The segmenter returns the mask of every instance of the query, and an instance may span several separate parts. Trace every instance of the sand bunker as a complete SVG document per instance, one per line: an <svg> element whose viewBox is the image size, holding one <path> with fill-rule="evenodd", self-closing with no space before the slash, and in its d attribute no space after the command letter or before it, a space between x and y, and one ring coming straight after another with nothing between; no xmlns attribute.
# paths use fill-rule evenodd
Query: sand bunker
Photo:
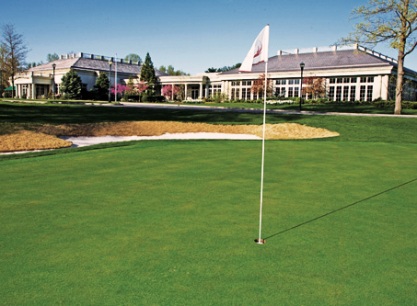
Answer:
<svg viewBox="0 0 417 306"><path fill-rule="evenodd" d="M66 147L71 146L71 142L60 139L57 136L158 136L166 134L203 133L244 134L254 136L262 137L262 125L220 125L200 123L167 122L163 121L140 121L136 122L129 122L82 124L48 125L26 127L32 131L21 131L6 135L0 135L0 152L20 151L24 150L51 149ZM266 139L304 139L321 138L338 136L340 134L324 129L311 127L294 123L287 123L283 124L266 124ZM170 137L170 139L175 139L175 137ZM185 137L179 137L181 140Z"/></svg>

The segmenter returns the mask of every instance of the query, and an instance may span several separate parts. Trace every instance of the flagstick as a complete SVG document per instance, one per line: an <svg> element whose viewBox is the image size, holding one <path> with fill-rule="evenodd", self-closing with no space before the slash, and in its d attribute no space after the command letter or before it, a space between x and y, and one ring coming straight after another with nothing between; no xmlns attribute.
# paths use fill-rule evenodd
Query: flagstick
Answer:
<svg viewBox="0 0 417 306"><path fill-rule="evenodd" d="M265 145L266 123L266 110L267 82L267 71L268 61L266 61L265 64L265 81L264 100L263 119L262 140L262 151L261 172L261 176L260 197L260 204L259 225L259 233L257 241L256 239L257 244L263 244L266 242L265 241L262 237L262 222L263 200L264 178L264 171L265 149Z"/></svg>

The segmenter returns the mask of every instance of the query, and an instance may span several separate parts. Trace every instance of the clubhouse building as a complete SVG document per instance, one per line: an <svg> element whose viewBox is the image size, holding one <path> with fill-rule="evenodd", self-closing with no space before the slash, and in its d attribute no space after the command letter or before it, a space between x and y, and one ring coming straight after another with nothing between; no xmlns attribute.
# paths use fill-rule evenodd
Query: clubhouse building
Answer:
<svg viewBox="0 0 417 306"><path fill-rule="evenodd" d="M278 51L277 55L269 58L268 65L268 84L270 95L282 99L300 96L301 71L300 64L304 63L303 75L304 79L302 88L307 89L314 81L320 78L324 96L333 101L373 101L379 99L385 100L394 99L397 67L397 60L358 45L349 47L339 48L335 46L327 48L298 49L287 51ZM63 55L55 61L32 68L16 76L15 81L17 96L21 98L39 98L46 97L51 93L59 94L62 76L72 69L76 71L80 77L86 90L91 90L100 72L108 74L112 85L117 78L117 84L127 84L129 77L139 83L141 67L138 63L126 62L120 59L83 53ZM181 86L186 100L199 100L221 94L231 100L254 100L262 97L251 89L258 78L264 73L265 67L263 62L253 66L252 72L241 72L237 69L219 73L206 73L190 76L170 76L155 69L156 75L161 86ZM417 101L417 72L405 68L403 100ZM303 97L311 98L312 93L303 90ZM309 79L312 83L305 83ZM174 97L167 97L168 101Z"/></svg>

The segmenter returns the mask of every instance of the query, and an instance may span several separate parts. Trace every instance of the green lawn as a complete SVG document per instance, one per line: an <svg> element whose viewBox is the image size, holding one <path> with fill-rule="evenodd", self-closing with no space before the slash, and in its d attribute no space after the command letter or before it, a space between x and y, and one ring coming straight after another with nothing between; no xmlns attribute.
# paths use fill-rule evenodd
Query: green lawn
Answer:
<svg viewBox="0 0 417 306"><path fill-rule="evenodd" d="M254 244L258 231L260 159L260 141L156 141L134 142L119 146L103 146L92 149L58 151L51 155L0 159L0 179L2 186L0 197L0 305L344 305L417 305L417 205L415 197L417 190L417 160L416 119L341 117L285 117L273 116L267 119L273 122L290 121L331 128L341 133L341 137L324 140L292 141L267 141L266 150L263 237L267 239L266 245ZM173 113L171 118L208 122L216 120L208 114ZM255 117L248 114L229 118L232 123L259 122Z"/></svg>

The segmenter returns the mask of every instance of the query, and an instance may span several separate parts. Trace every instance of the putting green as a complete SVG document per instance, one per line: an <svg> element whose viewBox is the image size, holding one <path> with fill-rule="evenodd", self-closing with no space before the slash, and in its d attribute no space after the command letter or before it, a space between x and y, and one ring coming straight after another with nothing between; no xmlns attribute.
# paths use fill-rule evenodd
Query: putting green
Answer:
<svg viewBox="0 0 417 306"><path fill-rule="evenodd" d="M417 190L416 145L319 141L268 141L266 148L263 236L268 239L266 245L257 245L252 241L257 238L259 205L260 141L158 141L135 143L127 146L24 159L1 161L0 240L0 297L3 304L251 304L274 305L278 304L411 305L417 303L416 294L417 234L415 196Z"/></svg>

